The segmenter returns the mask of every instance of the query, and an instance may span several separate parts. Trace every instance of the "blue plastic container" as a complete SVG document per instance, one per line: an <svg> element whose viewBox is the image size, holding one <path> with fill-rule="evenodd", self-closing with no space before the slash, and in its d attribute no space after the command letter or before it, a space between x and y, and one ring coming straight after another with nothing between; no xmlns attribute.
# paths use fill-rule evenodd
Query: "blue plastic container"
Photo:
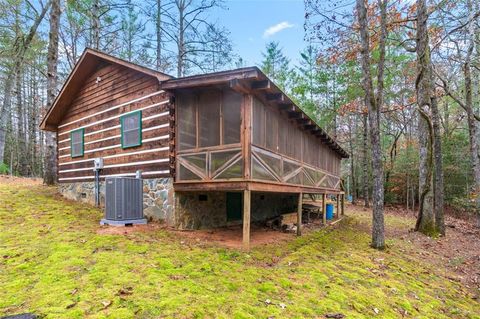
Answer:
<svg viewBox="0 0 480 319"><path fill-rule="evenodd" d="M326 219L328 220L332 220L334 216L334 205L332 204L327 204L326 207Z"/></svg>

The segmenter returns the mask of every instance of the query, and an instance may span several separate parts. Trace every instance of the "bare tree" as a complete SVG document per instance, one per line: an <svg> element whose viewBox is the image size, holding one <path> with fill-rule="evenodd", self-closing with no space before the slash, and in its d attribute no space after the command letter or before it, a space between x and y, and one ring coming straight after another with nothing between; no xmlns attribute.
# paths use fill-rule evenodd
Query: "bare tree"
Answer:
<svg viewBox="0 0 480 319"><path fill-rule="evenodd" d="M203 72L210 70L212 65L206 57L217 55L213 58L214 68L219 65L218 59L223 56L229 58L229 54L231 50L231 46L225 44L229 43L228 35L225 29L216 27L216 24L208 20L207 13L214 8L222 5L222 0L174 0L172 3L175 10L166 10L165 14L163 34L176 45L176 66L177 76L184 76L190 69L195 68Z"/></svg>
<svg viewBox="0 0 480 319"><path fill-rule="evenodd" d="M3 103L0 109L0 163L4 162L4 155L6 139L6 127L11 108L13 84L14 84L16 78L21 71L23 62L28 49L29 49L36 33L50 6L51 2L50 1L41 7L40 13L38 12L26 35L20 34L15 40L13 44L12 53L13 53L11 66L7 71L7 75L5 81Z"/></svg>

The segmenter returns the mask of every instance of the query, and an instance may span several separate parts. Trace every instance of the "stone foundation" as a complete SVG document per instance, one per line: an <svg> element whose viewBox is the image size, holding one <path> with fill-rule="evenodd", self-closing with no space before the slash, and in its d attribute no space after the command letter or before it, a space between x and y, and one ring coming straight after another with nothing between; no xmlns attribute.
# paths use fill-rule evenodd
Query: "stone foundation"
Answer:
<svg viewBox="0 0 480 319"><path fill-rule="evenodd" d="M143 200L144 212L145 217L150 220L166 222L169 225L173 225L174 221L174 199L173 182L171 178L159 178L157 179L143 179L143 190L144 196ZM59 191L65 198L86 203L93 205L95 204L95 182L77 182L75 183L63 183L59 184ZM105 181L100 181L100 204L103 208L105 204Z"/></svg>
<svg viewBox="0 0 480 319"><path fill-rule="evenodd" d="M206 229L227 226L233 224L241 224L242 221L231 222L227 221L226 201L226 192L192 192L178 193L175 194L175 227L182 229ZM261 193L252 193L251 200L251 222L259 222L283 214L295 212L298 204L298 195L293 194Z"/></svg>
<svg viewBox="0 0 480 319"><path fill-rule="evenodd" d="M226 204L226 192L209 192L205 193L191 192L179 193L178 191L175 195L175 227L181 229L205 229L225 226L227 225ZM201 200L199 196L206 196L206 200Z"/></svg>
<svg viewBox="0 0 480 319"><path fill-rule="evenodd" d="M143 179L144 184L143 193L144 198L143 203L144 213L145 217L149 220L166 222L169 225L174 226L174 217L175 213L174 206L174 201L173 178L160 178L158 179Z"/></svg>

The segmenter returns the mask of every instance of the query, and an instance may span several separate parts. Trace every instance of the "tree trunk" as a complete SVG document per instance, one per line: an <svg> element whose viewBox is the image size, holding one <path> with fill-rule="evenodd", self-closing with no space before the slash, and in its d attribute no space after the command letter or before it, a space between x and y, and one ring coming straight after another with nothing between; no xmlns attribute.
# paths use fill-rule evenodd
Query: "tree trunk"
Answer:
<svg viewBox="0 0 480 319"><path fill-rule="evenodd" d="M11 112L11 103L13 83L15 76L16 67L13 67L11 71L9 71L6 80L5 79L4 95L2 108L0 114L0 164L4 162L4 158L7 133L7 125L9 116L8 116Z"/></svg>
<svg viewBox="0 0 480 319"><path fill-rule="evenodd" d="M177 6L179 14L178 16L179 22L177 41L177 76L180 77L184 75L184 67L185 49L185 45L184 38L185 34L184 26L185 20L184 13L185 9L183 0L178 2Z"/></svg>
<svg viewBox="0 0 480 319"><path fill-rule="evenodd" d="M47 109L50 108L55 98L58 75L57 77L58 54L58 36L60 16L61 14L60 0L52 0L52 7L50 13L50 25L49 40L47 60ZM46 150L44 176L44 183L48 185L52 185L56 182L57 168L56 139L56 133L52 132L46 132Z"/></svg>
<svg viewBox="0 0 480 319"><path fill-rule="evenodd" d="M351 125L354 124L350 122L350 128L349 132L350 132L349 136L350 152L351 153L350 158L350 167L351 173L350 171L351 177L351 188L350 193L352 197L352 204L356 204L357 197L356 194L356 188L355 165L354 148L353 144L354 134L352 134L352 130L356 129L356 125ZM356 121L355 118L354 121Z"/></svg>
<svg viewBox="0 0 480 319"><path fill-rule="evenodd" d="M22 72L18 72L15 77L15 86L16 106L17 128L17 138L16 142L17 148L17 157L18 161L17 165L17 171L20 176L27 176L27 153L26 144L27 140L26 137L25 124L24 107L22 89Z"/></svg>
<svg viewBox="0 0 480 319"><path fill-rule="evenodd" d="M363 189L364 207L368 208L370 207L369 202L369 189L368 166L368 115L364 113L363 118L363 172Z"/></svg>
<svg viewBox="0 0 480 319"><path fill-rule="evenodd" d="M424 113L424 111L419 109L420 114L418 126L419 148L419 208L415 230L423 233L427 235L431 235L435 233L435 220L433 208L434 207L433 200L434 199L433 192L433 151L432 147L433 129L428 114Z"/></svg>
<svg viewBox="0 0 480 319"><path fill-rule="evenodd" d="M161 0L157 0L156 31L156 41L157 39L156 48L156 68L158 71L162 70L162 64L161 66L162 61L161 56L162 46L161 48L162 42L161 17L162 17L161 12Z"/></svg>
<svg viewBox="0 0 480 319"><path fill-rule="evenodd" d="M437 100L433 91L432 90L431 105L432 113L433 135L434 168L434 189L433 187L434 199L435 223L436 229L440 235L445 236L444 207L444 188L443 165L443 161L441 141L440 115L439 113ZM433 78L432 80L432 88L433 86Z"/></svg>
<svg viewBox="0 0 480 319"><path fill-rule="evenodd" d="M433 110L434 106L432 106L433 88L432 73L427 23L428 18L426 4L426 0L417 0L417 38L416 42L417 60L417 69L416 90L418 110L420 114L419 121L419 210L415 230L419 231L427 235L432 235L437 232L435 220L433 185L433 142L435 134L433 125L428 112Z"/></svg>
<svg viewBox="0 0 480 319"><path fill-rule="evenodd" d="M376 99L373 90L373 84L370 70L371 66L369 50L370 46L368 30L367 11L364 0L357 0L356 3L358 18L360 28L361 48L361 62L363 74L363 84L368 110L368 115L370 134L372 149L372 162L373 178L374 182L372 200L373 198L372 235L372 247L379 249L385 248L384 227L384 215L383 211L384 199L383 168L382 157L382 153L380 141L380 109L383 102L383 77L385 54L386 26L386 1L379 1L381 12L381 33L379 43L380 56L378 64L377 98Z"/></svg>
<svg viewBox="0 0 480 319"><path fill-rule="evenodd" d="M94 0L92 4L92 8L91 27L91 42L94 49L99 50L100 48L100 11L99 13L100 5L99 0ZM52 0L55 1L57 0Z"/></svg>

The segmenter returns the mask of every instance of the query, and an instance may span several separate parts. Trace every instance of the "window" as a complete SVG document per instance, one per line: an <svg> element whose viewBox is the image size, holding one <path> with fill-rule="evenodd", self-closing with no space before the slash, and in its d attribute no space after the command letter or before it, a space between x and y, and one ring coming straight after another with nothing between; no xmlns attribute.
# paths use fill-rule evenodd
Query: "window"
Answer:
<svg viewBox="0 0 480 319"><path fill-rule="evenodd" d="M83 128L71 132L70 140L71 142L71 157L79 157L84 155L84 130Z"/></svg>
<svg viewBox="0 0 480 319"><path fill-rule="evenodd" d="M124 115L120 118L121 122L121 142L122 148L126 148L138 146L142 145L142 138L141 111L138 111Z"/></svg>

